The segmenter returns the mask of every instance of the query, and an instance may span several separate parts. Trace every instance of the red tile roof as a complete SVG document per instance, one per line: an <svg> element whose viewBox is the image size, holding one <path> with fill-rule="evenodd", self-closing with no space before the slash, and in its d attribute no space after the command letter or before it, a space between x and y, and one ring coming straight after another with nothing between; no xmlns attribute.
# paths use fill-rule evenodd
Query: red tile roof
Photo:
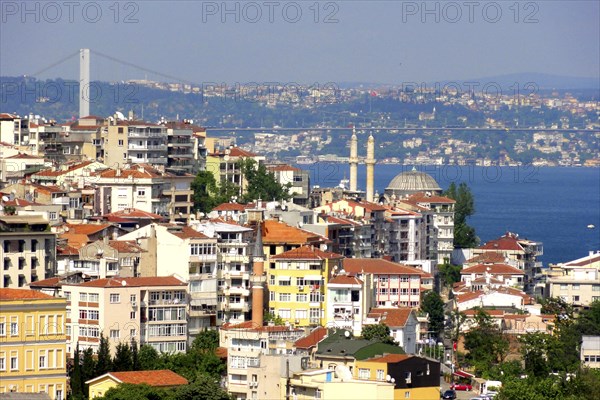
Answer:
<svg viewBox="0 0 600 400"><path fill-rule="evenodd" d="M338 275L330 279L328 283L331 284L356 285L362 285L363 281L354 276L348 275Z"/></svg>
<svg viewBox="0 0 600 400"><path fill-rule="evenodd" d="M478 264L461 270L461 275L473 274L483 274L488 272L492 275L525 275L524 271L512 266L505 264Z"/></svg>
<svg viewBox="0 0 600 400"><path fill-rule="evenodd" d="M181 230L175 231L167 231L170 233L182 239L193 238L205 239L209 237L206 235L188 226L181 226Z"/></svg>
<svg viewBox="0 0 600 400"><path fill-rule="evenodd" d="M297 340L294 344L295 347L301 349L308 349L314 347L326 337L328 332L326 328L319 326L314 329L307 335Z"/></svg>
<svg viewBox="0 0 600 400"><path fill-rule="evenodd" d="M297 228L275 220L266 220L261 224L263 244L277 244L282 243L292 245L315 243L326 241L326 238L314 233Z"/></svg>
<svg viewBox="0 0 600 400"><path fill-rule="evenodd" d="M414 310L411 308L372 308L368 314L368 318L379 318L380 322L390 327L404 327L406 324L410 315Z"/></svg>
<svg viewBox="0 0 600 400"><path fill-rule="evenodd" d="M98 279L83 283L78 286L84 287L114 287L129 286L133 287L152 286L185 286L188 284L174 276L164 276L162 277L142 277L120 278L119 277Z"/></svg>
<svg viewBox="0 0 600 400"><path fill-rule="evenodd" d="M513 233L507 233L499 239L491 240L478 248L484 250L511 251L524 251L523 247L519 243L518 238Z"/></svg>
<svg viewBox="0 0 600 400"><path fill-rule="evenodd" d="M373 358L364 361L370 362L389 363L396 363L404 361L409 358L413 357L412 355L402 354L390 354L382 356Z"/></svg>
<svg viewBox="0 0 600 400"><path fill-rule="evenodd" d="M144 219L161 220L166 218L163 216L149 212L148 212L134 208L128 208L128 209L117 211L112 213L106 214L103 217L113 216L128 219Z"/></svg>
<svg viewBox="0 0 600 400"><path fill-rule="evenodd" d="M66 229L64 230L70 234L89 235L97 233L109 228L113 226L112 224L65 224Z"/></svg>
<svg viewBox="0 0 600 400"><path fill-rule="evenodd" d="M32 282L28 285L31 287L60 287L59 283L61 279L60 277L52 277L54 278L43 279L45 280L41 280L34 282Z"/></svg>
<svg viewBox="0 0 600 400"><path fill-rule="evenodd" d="M419 192L411 195L404 201L418 203L440 203L453 204L457 202L450 198L443 196L433 195L429 195L423 192Z"/></svg>
<svg viewBox="0 0 600 400"><path fill-rule="evenodd" d="M372 211L385 211L388 209L387 208L379 204L365 201L355 202L357 201L348 200L348 205L351 207L361 207L367 210Z"/></svg>
<svg viewBox="0 0 600 400"><path fill-rule="evenodd" d="M30 300L41 300L52 299L55 297L34 290L24 289L0 288L0 301L7 301Z"/></svg>
<svg viewBox="0 0 600 400"><path fill-rule="evenodd" d="M45 176L48 177L56 177L68 174L74 171L85 167L93 163L92 161L84 161L84 162L68 165L66 169L52 170L53 169L42 170L32 175L35 177Z"/></svg>
<svg viewBox="0 0 600 400"><path fill-rule="evenodd" d="M270 165L265 168L270 171L301 171L301 169L296 167L291 166L286 164L281 164L283 165Z"/></svg>
<svg viewBox="0 0 600 400"><path fill-rule="evenodd" d="M302 246L295 249L271 257L270 260L320 260L331 259L344 258L340 254L322 251L312 246Z"/></svg>
<svg viewBox="0 0 600 400"><path fill-rule="evenodd" d="M345 258L343 261L343 267L346 272L356 274L368 273L371 274L402 274L419 275L423 278L432 278L432 275L418 268L397 263L383 259L355 258Z"/></svg>
<svg viewBox="0 0 600 400"><path fill-rule="evenodd" d="M42 204L34 202L28 201L29 200L15 198L15 199L3 202L3 205L6 206L22 207L33 206L42 205Z"/></svg>
<svg viewBox="0 0 600 400"><path fill-rule="evenodd" d="M133 253L146 252L146 250L142 249L136 242L135 240L110 240L108 245L117 251L117 252L122 253Z"/></svg>
<svg viewBox="0 0 600 400"><path fill-rule="evenodd" d="M263 326L259 327L252 321L248 321L237 324L226 323L222 325L221 329L230 330L237 330L235 329L244 330L248 330L264 332L283 332L287 331L300 330L299 328L295 329L284 326L277 325L271 326Z"/></svg>
<svg viewBox="0 0 600 400"><path fill-rule="evenodd" d="M173 386L186 385L188 384L188 380L181 376L170 370L149 370L147 371L138 371L116 372L110 372L107 374L122 383L137 384L146 384L150 386Z"/></svg>
<svg viewBox="0 0 600 400"><path fill-rule="evenodd" d="M214 156L219 156L223 155L223 156L227 154L232 157L255 157L256 155L257 154L242 149L238 147L234 147L228 149L218 150L211 154L209 155Z"/></svg>
<svg viewBox="0 0 600 400"><path fill-rule="evenodd" d="M244 212L246 208L245 206L238 203L222 203L215 207L212 211L235 211Z"/></svg>
<svg viewBox="0 0 600 400"><path fill-rule="evenodd" d="M467 263L501 263L505 262L505 258L501 253L493 252L486 252L479 255L475 256L468 260L467 259Z"/></svg>

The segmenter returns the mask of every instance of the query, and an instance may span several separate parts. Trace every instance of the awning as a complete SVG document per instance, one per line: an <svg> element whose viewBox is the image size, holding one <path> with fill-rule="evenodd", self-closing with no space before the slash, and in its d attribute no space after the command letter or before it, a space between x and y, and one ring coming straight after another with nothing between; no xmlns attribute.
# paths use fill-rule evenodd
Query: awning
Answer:
<svg viewBox="0 0 600 400"><path fill-rule="evenodd" d="M474 375L461 370L458 370L454 372L454 375L464 378L470 378L474 377Z"/></svg>
<svg viewBox="0 0 600 400"><path fill-rule="evenodd" d="M190 301L190 305L196 307L200 307L203 305L217 305L217 300L215 299L193 299Z"/></svg>
<svg viewBox="0 0 600 400"><path fill-rule="evenodd" d="M319 282L323 280L323 279L321 275L306 275L304 278L305 281L319 281Z"/></svg>

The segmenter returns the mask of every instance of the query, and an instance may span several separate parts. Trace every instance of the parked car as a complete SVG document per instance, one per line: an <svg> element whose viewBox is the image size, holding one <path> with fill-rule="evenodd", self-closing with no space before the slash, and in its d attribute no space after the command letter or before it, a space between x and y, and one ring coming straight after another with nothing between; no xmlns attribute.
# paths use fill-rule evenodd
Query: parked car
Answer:
<svg viewBox="0 0 600 400"><path fill-rule="evenodd" d="M468 384L460 383L454 383L451 385L451 389L461 391L471 391L472 389L472 385Z"/></svg>
<svg viewBox="0 0 600 400"><path fill-rule="evenodd" d="M454 390L447 390L443 393L442 398L443 399L449 399L454 400L457 398L456 393Z"/></svg>

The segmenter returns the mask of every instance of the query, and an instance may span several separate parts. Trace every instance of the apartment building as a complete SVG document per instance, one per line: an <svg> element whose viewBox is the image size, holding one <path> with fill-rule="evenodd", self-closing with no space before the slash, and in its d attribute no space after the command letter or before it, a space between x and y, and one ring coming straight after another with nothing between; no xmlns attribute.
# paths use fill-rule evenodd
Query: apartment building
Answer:
<svg viewBox="0 0 600 400"><path fill-rule="evenodd" d="M169 217L176 220L185 220L190 216L193 205L192 198L193 192L189 187L195 176L183 173L177 174L162 171L151 166L138 164L121 168L103 170L94 174L98 200L95 211L101 214L106 214L133 208Z"/></svg>
<svg viewBox="0 0 600 400"><path fill-rule="evenodd" d="M560 297L565 301L577 307L587 307L594 301L600 301L600 252L590 252L588 256L564 263L560 263L556 265L551 265L546 274L547 295L550 297Z"/></svg>
<svg viewBox="0 0 600 400"><path fill-rule="evenodd" d="M25 175L38 171L45 168L45 161L43 157L26 154L18 152L16 149L12 152L3 145L0 145L0 182L3 186L7 184L13 184L24 178Z"/></svg>
<svg viewBox="0 0 600 400"><path fill-rule="evenodd" d="M18 215L14 216L0 216L0 241L2 245L0 249L0 257L3 261L3 266L0 273L0 285L4 288L21 288L32 282L52 277L56 274L56 234L52 233L47 220L39 216Z"/></svg>
<svg viewBox="0 0 600 400"><path fill-rule="evenodd" d="M303 246L271 257L266 272L268 279L269 303L269 311L291 324L304 327L318 325L325 325L326 319L327 299L325 295L325 290L333 273L342 269L341 262L344 256L323 251L311 246Z"/></svg>
<svg viewBox="0 0 600 400"><path fill-rule="evenodd" d="M537 258L543 255L543 247L542 243L520 238L518 234L508 232L498 239L492 240L473 250L473 255L478 256L485 253L497 253L501 255L505 258L505 263L515 266L525 272L525 288L527 292L534 292L537 279L541 277L541 272L542 264Z"/></svg>
<svg viewBox="0 0 600 400"><path fill-rule="evenodd" d="M236 185L240 188L240 195L245 193L247 182L240 168L240 161L247 159L251 159L259 164L264 162L265 157L249 152L237 147L230 147L222 149L217 149L207 154L206 161L206 171L212 173L218 186L225 182L230 182Z"/></svg>
<svg viewBox="0 0 600 400"><path fill-rule="evenodd" d="M118 343L128 343L135 338L140 345L149 344L159 352L184 352L187 348L187 283L175 276L160 277L104 278L78 284L63 284L62 289L67 302L66 322L67 352L71 353L78 342L81 349L90 348L97 350L101 333L108 338L113 355Z"/></svg>
<svg viewBox="0 0 600 400"><path fill-rule="evenodd" d="M405 307L418 308L420 305L422 287L431 289L433 285L433 276L430 274L418 268L396 263L382 259L343 259L343 269L349 274L354 274L361 280L366 275L370 275L371 287L366 289L374 294L373 304L377 307Z"/></svg>
<svg viewBox="0 0 600 400"><path fill-rule="evenodd" d="M112 168L119 168L126 164L149 164L155 166L166 166L168 161L167 129L164 125L160 125L141 121L128 121L122 120L117 117L111 117L107 126L103 127L101 134L101 155L102 162Z"/></svg>
<svg viewBox="0 0 600 400"><path fill-rule="evenodd" d="M260 371L267 366L267 360L260 356L273 355L279 355L291 359L291 367L294 368L297 361L293 355L294 349L294 342L304 335L304 330L296 328L296 329L284 326L256 326L250 321L238 325L228 324L223 325L219 331L220 339L220 345L228 349L227 379L226 383L228 392L237 399L249 399L272 398L264 397L263 393L268 390L272 392L272 388L266 390L265 385L270 378Z"/></svg>
<svg viewBox="0 0 600 400"><path fill-rule="evenodd" d="M308 170L305 170L285 164L271 164L266 166L268 171L274 174L275 179L279 184L284 185L290 184L291 186L288 191L292 198L292 203L304 206L308 205L308 201L310 193L310 175Z"/></svg>
<svg viewBox="0 0 600 400"><path fill-rule="evenodd" d="M181 171L193 174L200 170L200 162L196 156L197 151L194 151L195 141L194 133L203 132L203 129L194 125L187 121L181 122L169 122L165 124L167 132L167 169L173 171Z"/></svg>
<svg viewBox="0 0 600 400"><path fill-rule="evenodd" d="M66 300L61 298L57 298L33 290L2 288L0 292L0 369L0 393L14 392L25 393L46 393L54 400L66 399L67 388L66 375L65 318Z"/></svg>
<svg viewBox="0 0 600 400"><path fill-rule="evenodd" d="M147 252L133 240L109 240L108 236L105 236L101 239L85 245L78 250L79 255L78 259L74 261L72 268L69 272L81 272L91 277L98 278L104 278L116 276L127 277L141 276L140 268L140 264L145 262L147 258Z"/></svg>
<svg viewBox="0 0 600 400"><path fill-rule="evenodd" d="M427 226L426 219L422 213L400 208L393 208L389 207L386 212L386 217L390 219L389 254L394 262L418 262L429 259L427 243Z"/></svg>
<svg viewBox="0 0 600 400"><path fill-rule="evenodd" d="M477 264L467 268L463 268L460 273L461 275L461 280L466 286L470 286L472 290L481 290L485 287L490 285L499 286L514 287L522 290L524 286L524 279L525 275L524 271L510 265L504 264Z"/></svg>
<svg viewBox="0 0 600 400"><path fill-rule="evenodd" d="M326 321L325 326L333 328L339 328L351 331L354 336L361 336L364 318L367 312L371 307L372 296L364 289L370 286L370 283L365 284L362 280L352 275L346 275L345 273L332 277L329 281L326 288L327 291L326 296ZM369 279L369 276L365 276L364 279Z"/></svg>

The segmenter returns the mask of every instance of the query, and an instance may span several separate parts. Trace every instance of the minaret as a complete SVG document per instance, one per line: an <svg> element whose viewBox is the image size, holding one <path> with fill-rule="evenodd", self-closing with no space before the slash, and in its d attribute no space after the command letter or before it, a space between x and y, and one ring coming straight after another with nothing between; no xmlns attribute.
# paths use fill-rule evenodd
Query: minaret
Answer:
<svg viewBox="0 0 600 400"><path fill-rule="evenodd" d="M252 301L252 328L259 328L263 326L264 302L264 290L266 282L266 277L264 273L264 253L262 239L262 227L259 221L257 228L257 232L252 257L252 275L250 281L251 281Z"/></svg>
<svg viewBox="0 0 600 400"><path fill-rule="evenodd" d="M375 142L374 138L372 134L370 134L367 144L367 156L365 161L366 167L366 200L370 202L374 202L374 168L375 160L374 156L375 146Z"/></svg>
<svg viewBox="0 0 600 400"><path fill-rule="evenodd" d="M80 49L80 73L79 86L79 118L86 117L90 115L90 98L89 100L90 92L90 49Z"/></svg>
<svg viewBox="0 0 600 400"><path fill-rule="evenodd" d="M350 156L349 160L350 170L350 191L357 191L357 180L358 158L358 141L355 130L355 127L353 127L353 131L350 143Z"/></svg>

